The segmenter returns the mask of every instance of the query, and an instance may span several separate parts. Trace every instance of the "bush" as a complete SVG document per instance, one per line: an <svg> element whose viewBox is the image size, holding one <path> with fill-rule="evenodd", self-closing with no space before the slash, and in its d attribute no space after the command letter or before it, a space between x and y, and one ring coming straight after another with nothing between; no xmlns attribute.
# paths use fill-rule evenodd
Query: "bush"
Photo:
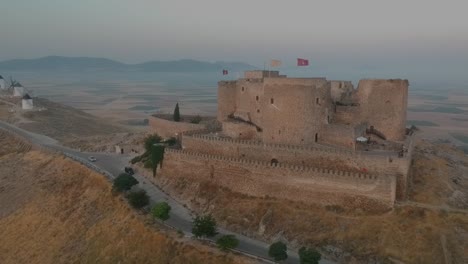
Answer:
<svg viewBox="0 0 468 264"><path fill-rule="evenodd" d="M131 159L130 162L132 164L133 164L137 163L141 161L143 157L143 155L138 155L140 156L137 156Z"/></svg>
<svg viewBox="0 0 468 264"><path fill-rule="evenodd" d="M211 215L207 215L205 216L198 216L194 219L193 223L192 232L197 238L202 236L211 237L215 236L217 233L216 221L215 220Z"/></svg>
<svg viewBox="0 0 468 264"><path fill-rule="evenodd" d="M155 144L160 143L162 139L159 135L155 134L151 134L153 135L148 135L144 140L144 144L146 152L151 152L152 146Z"/></svg>
<svg viewBox="0 0 468 264"><path fill-rule="evenodd" d="M161 202L154 205L151 211L153 217L164 221L170 218L169 213L171 209L171 207L166 203L168 202Z"/></svg>
<svg viewBox="0 0 468 264"><path fill-rule="evenodd" d="M113 189L118 192L127 191L131 189L131 187L139 183L134 177L126 173L121 173L118 177L114 179L113 184Z"/></svg>
<svg viewBox="0 0 468 264"><path fill-rule="evenodd" d="M274 259L275 261L279 261L287 259L288 255L287 254L287 248L285 244L281 242L276 242L272 244L271 244L269 248L268 255Z"/></svg>
<svg viewBox="0 0 468 264"><path fill-rule="evenodd" d="M215 242L220 249L225 251L226 250L236 248L239 244L239 240L234 236L236 235L225 235L221 237Z"/></svg>
<svg viewBox="0 0 468 264"><path fill-rule="evenodd" d="M299 249L300 264L318 264L321 258L321 254L315 250L310 248L303 247Z"/></svg>
<svg viewBox="0 0 468 264"><path fill-rule="evenodd" d="M170 138L166 140L165 139L165 143L166 143L170 146L172 146L176 144L177 143L177 139L174 137L172 137Z"/></svg>
<svg viewBox="0 0 468 264"><path fill-rule="evenodd" d="M202 120L201 116L197 115L198 116L193 117L190 122L194 124L199 124Z"/></svg>
<svg viewBox="0 0 468 264"><path fill-rule="evenodd" d="M129 202L133 207L138 209L143 207L149 204L149 197L146 192L147 191L142 190L140 191L128 193L127 197L129 201Z"/></svg>

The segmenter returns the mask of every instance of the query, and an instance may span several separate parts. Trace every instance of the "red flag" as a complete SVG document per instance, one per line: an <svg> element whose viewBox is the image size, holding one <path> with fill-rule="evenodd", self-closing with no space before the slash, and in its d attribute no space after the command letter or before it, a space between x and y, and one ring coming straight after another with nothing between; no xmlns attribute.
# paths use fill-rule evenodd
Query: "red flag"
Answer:
<svg viewBox="0 0 468 264"><path fill-rule="evenodd" d="M223 75L228 75L228 70L223 69Z"/></svg>
<svg viewBox="0 0 468 264"><path fill-rule="evenodd" d="M307 66L309 65L309 61L307 59L297 58L297 66Z"/></svg>

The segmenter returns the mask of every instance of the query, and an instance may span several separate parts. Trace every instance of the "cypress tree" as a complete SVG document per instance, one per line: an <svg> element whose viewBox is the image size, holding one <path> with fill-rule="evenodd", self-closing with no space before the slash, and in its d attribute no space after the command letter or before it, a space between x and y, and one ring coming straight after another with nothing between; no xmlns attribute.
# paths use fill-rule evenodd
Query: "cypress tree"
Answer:
<svg viewBox="0 0 468 264"><path fill-rule="evenodd" d="M180 120L180 115L179 106L177 102L174 110L173 119L175 122L179 122Z"/></svg>

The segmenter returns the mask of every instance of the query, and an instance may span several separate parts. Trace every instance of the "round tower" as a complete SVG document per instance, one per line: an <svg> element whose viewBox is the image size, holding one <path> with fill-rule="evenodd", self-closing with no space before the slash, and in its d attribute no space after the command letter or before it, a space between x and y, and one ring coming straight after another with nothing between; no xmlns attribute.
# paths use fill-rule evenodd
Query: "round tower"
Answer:
<svg viewBox="0 0 468 264"><path fill-rule="evenodd" d="M15 85L14 83L13 90L13 96L18 97L22 97L24 94L24 88L20 83L16 83Z"/></svg>
<svg viewBox="0 0 468 264"><path fill-rule="evenodd" d="M0 76L0 89L6 89L6 85L5 81L1 75Z"/></svg>
<svg viewBox="0 0 468 264"><path fill-rule="evenodd" d="M32 110L33 108L33 99L29 96L30 95L26 93L23 97L22 100L22 109L25 110Z"/></svg>

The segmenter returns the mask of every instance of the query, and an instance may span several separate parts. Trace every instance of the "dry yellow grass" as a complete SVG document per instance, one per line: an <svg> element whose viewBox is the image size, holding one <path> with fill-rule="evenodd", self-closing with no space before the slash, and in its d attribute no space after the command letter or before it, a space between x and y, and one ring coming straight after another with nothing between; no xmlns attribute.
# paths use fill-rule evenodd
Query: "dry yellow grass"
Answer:
<svg viewBox="0 0 468 264"><path fill-rule="evenodd" d="M221 254L215 249L189 241L184 241L176 238L166 231L157 232L157 227L148 223L148 218L131 209L121 197L111 195L111 185L101 176L76 163L62 157L35 151L20 153L13 148L8 152L0 156L0 249L0 264L31 263L239 263L244 263L249 260L228 254ZM1 137L0 145L12 139Z"/></svg>
<svg viewBox="0 0 468 264"><path fill-rule="evenodd" d="M391 259L409 263L444 263L448 259L455 263L468 263L468 214L447 212L443 210L431 210L410 206L398 207L391 211L380 213L372 213L335 207L324 207L270 198L257 198L235 193L207 182L195 182L183 179L176 181L163 177L164 189L184 200L196 211L212 213L221 224L235 231L248 234L267 241L280 235L296 246L310 245L322 248L331 245L339 248L351 255L341 259L346 262L368 262L370 258L385 262ZM457 150L434 147L440 155L429 156L422 152L431 146L423 145L418 148L415 160L414 179L422 183L416 183L410 197L416 201L437 205L444 204L454 187L449 184L449 175L445 175L455 168L447 165L451 162L442 157L448 153L459 155ZM431 174L433 166L440 168L440 175ZM262 217L265 228L264 234L259 232ZM463 156L456 156L463 160Z"/></svg>

